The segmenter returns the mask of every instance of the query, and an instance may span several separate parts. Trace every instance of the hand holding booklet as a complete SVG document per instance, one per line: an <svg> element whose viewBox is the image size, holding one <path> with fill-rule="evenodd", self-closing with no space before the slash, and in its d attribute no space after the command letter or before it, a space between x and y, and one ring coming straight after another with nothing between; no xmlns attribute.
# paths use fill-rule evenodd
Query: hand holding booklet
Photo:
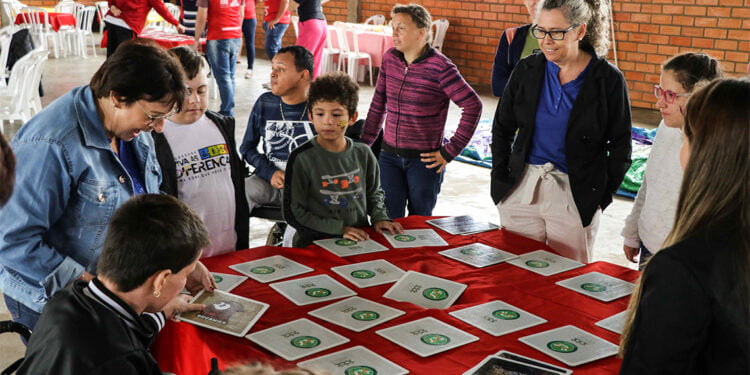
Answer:
<svg viewBox="0 0 750 375"><path fill-rule="evenodd" d="M182 313L177 317L181 321L232 335L241 337L245 335L269 307L268 304L218 290L211 293L203 290L190 302L196 304L205 304L204 311Z"/></svg>

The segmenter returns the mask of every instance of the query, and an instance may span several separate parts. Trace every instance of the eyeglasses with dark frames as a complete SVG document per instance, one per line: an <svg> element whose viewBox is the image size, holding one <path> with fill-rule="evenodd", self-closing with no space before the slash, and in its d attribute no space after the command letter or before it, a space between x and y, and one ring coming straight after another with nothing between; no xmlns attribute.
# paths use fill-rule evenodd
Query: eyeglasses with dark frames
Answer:
<svg viewBox="0 0 750 375"><path fill-rule="evenodd" d="M669 90L664 90L660 85L654 85L654 94L657 99L661 99L663 97L666 102L670 104L674 103L678 97L683 97L690 96L690 93L685 93L679 94Z"/></svg>
<svg viewBox="0 0 750 375"><path fill-rule="evenodd" d="M559 41L564 39L566 33L571 31L580 24L574 24L564 30L556 30L548 31L539 29L538 25L534 25L531 29L533 37L540 40L544 39L548 35L553 40Z"/></svg>

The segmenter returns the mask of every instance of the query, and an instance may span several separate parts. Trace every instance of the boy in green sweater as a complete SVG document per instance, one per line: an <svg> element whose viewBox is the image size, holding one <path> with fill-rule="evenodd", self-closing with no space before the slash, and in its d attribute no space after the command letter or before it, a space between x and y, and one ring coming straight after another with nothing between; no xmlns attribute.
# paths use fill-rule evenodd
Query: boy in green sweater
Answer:
<svg viewBox="0 0 750 375"><path fill-rule="evenodd" d="M342 71L318 77L310 87L308 97L308 115L318 135L294 150L289 157L286 173L283 204L284 218L296 231L292 246L299 248L306 247L315 240L324 238L341 237L357 241L365 240L370 237L362 228L372 224L376 232L403 233L401 225L390 220L384 204L384 193L381 188L378 163L370 148L345 136L346 129L357 120L358 85Z"/></svg>

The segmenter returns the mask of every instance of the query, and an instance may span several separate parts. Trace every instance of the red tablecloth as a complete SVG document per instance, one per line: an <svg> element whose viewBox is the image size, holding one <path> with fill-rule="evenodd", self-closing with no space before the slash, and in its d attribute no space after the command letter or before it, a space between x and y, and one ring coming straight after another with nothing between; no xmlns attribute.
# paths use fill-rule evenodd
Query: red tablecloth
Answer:
<svg viewBox="0 0 750 375"><path fill-rule="evenodd" d="M385 52L389 49L394 46L392 35L384 31L377 31L365 29L357 30L358 45L360 52L365 52L371 55L372 61L374 67L380 67L382 64L382 59ZM337 29L332 25L328 25L329 33L333 48L339 48L339 44L337 34ZM352 37L352 33L347 33L349 47L353 50ZM366 59L362 59L359 64L367 64Z"/></svg>
<svg viewBox="0 0 750 375"><path fill-rule="evenodd" d="M405 311L405 315L360 333L308 316L307 312L320 308L327 303L297 306L266 285L249 279L231 292L268 303L270 307L252 329L251 333L303 317L310 319L351 339L348 343L299 360L305 360L358 345L362 345L418 375L437 374L444 375L461 374L489 355L504 349L566 367L561 363L521 343L517 338L571 324L617 344L619 335L593 325L598 321L624 310L627 306L628 297L605 303L556 285L557 281L594 271L630 281L637 279L638 272L605 262L595 262L584 267L547 277L504 263L480 269L441 256L436 252L452 247L480 242L518 254L549 248L541 243L501 230L466 236L453 236L441 230L436 230L451 246L392 250L342 258L316 246L305 249L262 247L232 253L203 260L209 269L216 272L238 274L227 266L278 254L312 267L316 270L301 277L327 273L356 291L358 295ZM152 350L163 371L184 375L204 375L208 373L210 357L218 357L222 369L233 363L261 359L280 365L289 364L246 339L232 336L185 323L170 322L160 334ZM408 303L398 302L381 297L393 284L360 289L330 271L331 267L383 258L405 270L413 270L469 284L465 291L452 307L446 310L427 309ZM479 341L423 359L374 333L377 330L426 317L431 316L479 337ZM496 299L504 301L547 319L547 323L501 336L495 337L450 316L447 312L465 308ZM620 359L611 357L573 368L576 374L614 374L619 369ZM424 222L425 217L410 217L398 220L408 229L433 228ZM388 247L387 241L380 235L374 234L374 239Z"/></svg>
<svg viewBox="0 0 750 375"><path fill-rule="evenodd" d="M68 13L59 13L49 12L48 15L50 25L55 31L59 31L61 26L75 26L76 22L75 18L72 14ZM26 15L23 13L19 13L15 20L15 24L19 24L30 23L30 21L26 23L24 16ZM43 16L44 15L40 14L40 21L43 22Z"/></svg>
<svg viewBox="0 0 750 375"><path fill-rule="evenodd" d="M167 49L183 45L194 45L194 38L188 35L173 33L150 29L146 29L138 36L140 37L154 40L163 47ZM206 40L202 38L201 42L203 46L205 46Z"/></svg>

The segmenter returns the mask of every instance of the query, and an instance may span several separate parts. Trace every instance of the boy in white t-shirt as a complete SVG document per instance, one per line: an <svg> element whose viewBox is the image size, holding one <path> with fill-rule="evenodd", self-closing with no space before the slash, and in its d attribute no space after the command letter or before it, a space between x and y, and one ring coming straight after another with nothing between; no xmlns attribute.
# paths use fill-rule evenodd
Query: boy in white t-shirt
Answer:
<svg viewBox="0 0 750 375"><path fill-rule="evenodd" d="M183 46L169 50L177 57L186 73L188 90L181 112L165 121L163 134L153 134L157 155L163 176L161 190L182 200L194 210L204 222L209 231L211 243L203 252L203 257L209 257L248 247L249 212L245 195L244 180L248 173L244 163L237 154L234 136L234 118L207 110L209 99L207 81L208 68L203 58L189 47Z"/></svg>

